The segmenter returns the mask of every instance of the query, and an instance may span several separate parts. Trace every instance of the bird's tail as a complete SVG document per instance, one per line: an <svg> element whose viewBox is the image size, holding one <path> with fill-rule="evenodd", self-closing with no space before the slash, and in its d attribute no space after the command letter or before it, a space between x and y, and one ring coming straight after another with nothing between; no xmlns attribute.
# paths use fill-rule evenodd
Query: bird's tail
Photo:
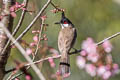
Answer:
<svg viewBox="0 0 120 80"><path fill-rule="evenodd" d="M61 76L64 77L68 77L70 74L70 62L68 53L62 53L61 56L59 67L59 71Z"/></svg>

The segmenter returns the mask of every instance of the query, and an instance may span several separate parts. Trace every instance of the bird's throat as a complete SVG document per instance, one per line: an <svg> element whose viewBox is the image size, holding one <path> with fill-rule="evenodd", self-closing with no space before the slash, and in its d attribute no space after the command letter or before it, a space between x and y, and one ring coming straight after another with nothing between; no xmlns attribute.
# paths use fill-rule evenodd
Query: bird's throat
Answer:
<svg viewBox="0 0 120 80"><path fill-rule="evenodd" d="M61 24L63 30L65 27L69 27L69 24Z"/></svg>

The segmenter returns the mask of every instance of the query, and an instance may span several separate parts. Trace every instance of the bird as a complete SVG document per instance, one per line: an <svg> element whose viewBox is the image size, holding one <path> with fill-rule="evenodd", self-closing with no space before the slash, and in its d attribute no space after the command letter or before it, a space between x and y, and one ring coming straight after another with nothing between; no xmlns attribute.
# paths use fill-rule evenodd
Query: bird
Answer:
<svg viewBox="0 0 120 80"><path fill-rule="evenodd" d="M60 24L61 28L61 29L58 36L58 47L60 54L61 52L61 57L59 65L59 70L58 70L60 74L62 77L66 77L70 75L71 74L70 71L70 60L69 56L70 58L69 54L72 47L73 49L73 46L76 40L77 34L77 32L74 26L70 20L66 17L65 18L65 14L66 13L62 12L62 16L60 22L56 22L55 24Z"/></svg>

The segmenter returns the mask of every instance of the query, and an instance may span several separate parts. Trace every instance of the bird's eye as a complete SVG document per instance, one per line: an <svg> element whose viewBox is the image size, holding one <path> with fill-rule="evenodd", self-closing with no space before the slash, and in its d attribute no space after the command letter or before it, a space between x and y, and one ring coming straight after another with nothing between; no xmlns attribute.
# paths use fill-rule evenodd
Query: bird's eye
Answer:
<svg viewBox="0 0 120 80"><path fill-rule="evenodd" d="M64 24L68 24L65 20L64 23Z"/></svg>

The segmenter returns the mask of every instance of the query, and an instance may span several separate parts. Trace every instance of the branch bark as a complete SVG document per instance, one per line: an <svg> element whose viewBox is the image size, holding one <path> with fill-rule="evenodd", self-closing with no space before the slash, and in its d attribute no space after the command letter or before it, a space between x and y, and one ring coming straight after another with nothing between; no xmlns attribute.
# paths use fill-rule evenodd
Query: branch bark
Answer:
<svg viewBox="0 0 120 80"><path fill-rule="evenodd" d="M0 25L0 80L2 80L5 75L5 66L7 62L8 56L9 58L10 51L10 47L6 47L8 48L6 50L3 54L2 51L6 44L8 40L8 38L5 33L3 29L2 29ZM14 0L3 0L4 2L3 1L4 6L4 10L2 11L1 16L3 16L3 17L0 22L6 26L3 27L7 27L10 32L11 32L13 24L13 19L10 14L10 9L9 11L10 6L14 4Z"/></svg>

